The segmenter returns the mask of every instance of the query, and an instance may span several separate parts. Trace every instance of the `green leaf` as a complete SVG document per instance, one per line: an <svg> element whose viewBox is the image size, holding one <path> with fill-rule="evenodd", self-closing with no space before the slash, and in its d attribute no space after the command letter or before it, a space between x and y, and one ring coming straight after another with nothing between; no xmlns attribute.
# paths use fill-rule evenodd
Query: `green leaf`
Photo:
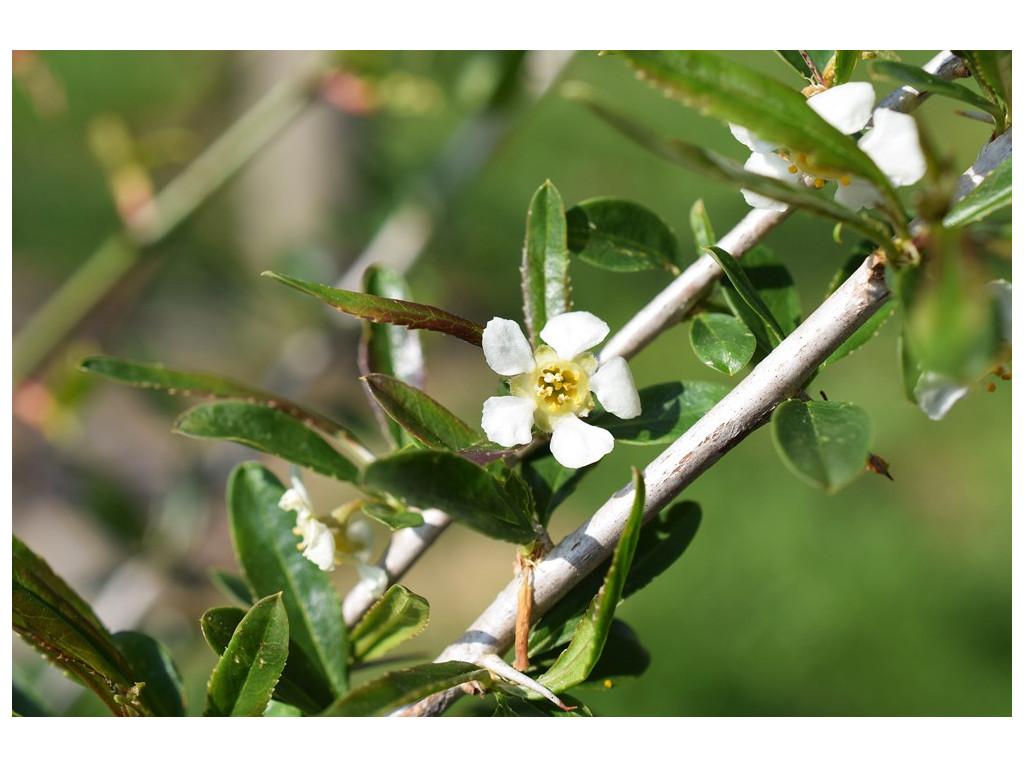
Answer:
<svg viewBox="0 0 1024 768"><path fill-rule="evenodd" d="M566 468L553 458L549 449L536 451L525 457L521 465L522 478L530 488L535 502L537 517L542 526L547 526L553 512L576 488L579 482L594 465L576 469Z"/></svg>
<svg viewBox="0 0 1024 768"><path fill-rule="evenodd" d="M779 405L771 417L771 431L773 442L784 464L802 480L829 493L833 493L848 483L864 470L871 443L872 427L868 415L856 405L835 401L811 401L789 400Z"/></svg>
<svg viewBox="0 0 1024 768"><path fill-rule="evenodd" d="M717 313L701 313L693 318L690 330L690 342L697 357L706 365L726 375L731 376L743 369L750 360L756 348L755 337L741 320L733 316Z"/></svg>
<svg viewBox="0 0 1024 768"><path fill-rule="evenodd" d="M707 250L723 270L730 283L741 299L755 314L764 327L768 342L773 349L787 335L771 310L762 298L741 265L732 256L722 249L717 247L712 247ZM757 331L752 330L756 335Z"/></svg>
<svg viewBox="0 0 1024 768"><path fill-rule="evenodd" d="M1002 50L983 50L981 51L953 51L962 58L983 91L994 101L1002 105L1008 117L1011 105L1012 63L1012 51Z"/></svg>
<svg viewBox="0 0 1024 768"><path fill-rule="evenodd" d="M954 205L943 220L943 225L947 228L963 226L977 222L996 212L1012 205L1012 156L1008 156L975 188Z"/></svg>
<svg viewBox="0 0 1024 768"><path fill-rule="evenodd" d="M623 600L645 587L682 555L695 537L701 518L701 507L693 501L684 501L663 509L642 528L631 568L628 573L622 595ZM530 633L529 651L531 658L549 649L559 647L569 641L591 598L600 587L607 572L607 563L587 576L544 615Z"/></svg>
<svg viewBox="0 0 1024 768"><path fill-rule="evenodd" d="M316 714L331 704L335 698L321 672L317 671L316 664L289 638L287 661L273 694L274 699L295 707L307 714ZM218 656L223 655L238 625L246 614L245 610L235 607L210 608L201 618L201 628L207 643Z"/></svg>
<svg viewBox="0 0 1024 768"><path fill-rule="evenodd" d="M807 62L802 54L806 54L814 63L819 73L823 74L830 60L836 52L831 50L817 51L783 50L779 50L775 52L800 75L809 80L816 80Z"/></svg>
<svg viewBox="0 0 1024 768"><path fill-rule="evenodd" d="M241 576L218 569L211 569L210 574L211 580L225 595L233 600L240 606L250 607L256 600L245 581Z"/></svg>
<svg viewBox="0 0 1024 768"><path fill-rule="evenodd" d="M633 629L626 623L618 619L613 619L603 652L588 676L579 686L605 690L638 677L648 670L651 659L650 654L643 646Z"/></svg>
<svg viewBox="0 0 1024 768"><path fill-rule="evenodd" d="M340 601L329 576L306 558L297 550L298 538L292 530L296 523L295 513L279 509L278 504L285 490L279 480L268 470L256 463L245 463L235 469L228 483L228 506L232 537L237 558L253 593L267 595L281 591L288 614L291 640L300 648L314 666L317 676L327 681L335 697L343 695L348 689L348 642Z"/></svg>
<svg viewBox="0 0 1024 768"><path fill-rule="evenodd" d="M360 511L367 516L387 526L392 530L397 530L403 528L414 528L424 525L424 519L420 513L389 505L369 502L359 507Z"/></svg>
<svg viewBox="0 0 1024 768"><path fill-rule="evenodd" d="M404 452L372 462L364 472L364 483L379 492L392 494L411 506L423 509L434 508L440 509L459 521L490 537L522 544L533 542L535 534L528 511L523 505L522 492L514 486L503 483L475 463L454 454L439 451L423 450ZM523 482L517 476L511 475L516 481Z"/></svg>
<svg viewBox="0 0 1024 768"><path fill-rule="evenodd" d="M204 716L262 716L268 704L286 661L288 652L288 616L280 593L261 599L242 619L208 681Z"/></svg>
<svg viewBox="0 0 1024 768"><path fill-rule="evenodd" d="M714 245L717 241L710 218L707 212L703 199L698 199L691 208L689 219L698 255L702 254L705 249Z"/></svg>
<svg viewBox="0 0 1024 768"><path fill-rule="evenodd" d="M488 671L468 662L450 661L439 663L429 663L389 673L354 691L336 703L323 714L327 716L382 716L434 694L453 687L473 682L487 683L492 679Z"/></svg>
<svg viewBox="0 0 1024 768"><path fill-rule="evenodd" d="M366 320L402 326L412 329L424 329L453 336L481 347L483 326L433 306L395 299L391 299L337 289L287 276L271 271L266 271L262 274L314 297L343 312Z"/></svg>
<svg viewBox="0 0 1024 768"><path fill-rule="evenodd" d="M395 378L381 374L370 374L362 377L371 394L387 414L406 431L429 448L457 451L468 448L481 440L481 436L474 430L440 404L421 391Z"/></svg>
<svg viewBox="0 0 1024 768"><path fill-rule="evenodd" d="M874 60L872 64L872 73L910 86L919 91L926 91L955 99L992 114L998 124L1002 121L1004 113L1000 106L984 98L962 85L942 78L917 67L902 62L885 60Z"/></svg>
<svg viewBox="0 0 1024 768"><path fill-rule="evenodd" d="M318 434L304 423L285 413L263 405L237 401L225 401L195 406L181 415L174 425L174 431L192 437L204 439L229 440L284 459L289 462L342 481L352 482L358 477L358 470L354 464L336 451Z"/></svg>
<svg viewBox="0 0 1024 768"><path fill-rule="evenodd" d="M522 268L524 311L527 331L535 348L540 344L539 334L548 320L571 309L566 219L561 195L550 181L546 181L533 196L528 210Z"/></svg>
<svg viewBox="0 0 1024 768"><path fill-rule="evenodd" d="M823 362L821 367L824 368L851 354L877 335L881 327L892 315L896 308L897 304L896 300L889 299L837 349Z"/></svg>
<svg viewBox="0 0 1024 768"><path fill-rule="evenodd" d="M114 642L131 667L135 680L146 683L141 692L141 698L153 715L160 717L180 717L185 715L184 692L184 684L181 674L167 650L154 639L142 633L131 631L122 631L113 635Z"/></svg>
<svg viewBox="0 0 1024 768"><path fill-rule="evenodd" d="M710 179L741 189L746 189L818 215L843 223L880 243L888 242L890 236L887 228L867 215L857 213L839 204L820 191L746 171L740 165L693 144L677 139L664 139L629 117L624 116L596 102L586 89L576 89L572 96L583 103L596 114L631 139L656 155Z"/></svg>
<svg viewBox="0 0 1024 768"><path fill-rule="evenodd" d="M667 444L675 441L701 418L720 400L732 390L729 385L717 382L692 381L663 383L644 388L639 391L642 411L639 417L629 420L623 420L606 413L595 414L589 421L594 425L609 430L618 441L636 445L654 445Z"/></svg>
<svg viewBox="0 0 1024 768"><path fill-rule="evenodd" d="M170 395L196 396L240 400L273 408L308 424L340 441L353 445L357 451L365 453L366 449L350 431L336 422L301 405L275 394L215 374L169 369L160 365L135 362L111 357L96 356L83 359L78 365L81 370L140 388L166 391Z"/></svg>
<svg viewBox="0 0 1024 768"><path fill-rule="evenodd" d="M401 326L364 321L359 353L359 366L361 374L379 373L389 376L421 390L425 384L425 369L423 352L418 332ZM410 301L410 292L407 284L399 272L383 266L371 266L364 274L364 291L370 296ZM399 446L409 443L399 426L385 418L376 401L371 397L370 401L385 433L390 435L394 444Z"/></svg>
<svg viewBox="0 0 1024 768"><path fill-rule="evenodd" d="M726 122L741 125L756 133L759 138L790 150L808 153L812 165L851 173L871 181L891 203L896 198L888 179L858 147L854 140L832 126L812 109L800 93L756 71L706 52L696 51L633 51L624 53L627 61L642 78L704 114ZM901 210L898 201L893 210Z"/></svg>
<svg viewBox="0 0 1024 768"><path fill-rule="evenodd" d="M354 662L370 661L381 657L398 645L418 635L425 629L429 615L429 605L426 599L395 583L390 587L351 631L350 640Z"/></svg>
<svg viewBox="0 0 1024 768"><path fill-rule="evenodd" d="M850 81L857 64L861 60L862 51L858 50L836 50L833 62L833 69L830 87L843 84Z"/></svg>
<svg viewBox="0 0 1024 768"><path fill-rule="evenodd" d="M78 595L17 537L12 537L12 607L13 629L56 666L60 667L94 692L115 715L151 715L146 701L140 698L135 674L108 631L85 601Z"/></svg>
<svg viewBox="0 0 1024 768"><path fill-rule="evenodd" d="M615 609L619 602L628 572L634 556L641 529L646 495L643 475L635 467L633 471L634 501L620 538L617 544L604 582L578 626L569 645L552 666L537 681L556 694L572 687L586 680L600 658L611 627Z"/></svg>
<svg viewBox="0 0 1024 768"><path fill-rule="evenodd" d="M680 271L677 241L672 231L658 215L638 203L623 198L606 197L584 200L566 213L569 250L586 262L604 269L617 272L631 272L663 268L677 275Z"/></svg>
<svg viewBox="0 0 1024 768"><path fill-rule="evenodd" d="M496 717L592 717L593 713L583 702L569 695L563 694L558 698L571 710L565 711L545 699L528 700L520 697L514 689L509 688L507 693L498 689L494 690L494 695L496 707L491 716Z"/></svg>

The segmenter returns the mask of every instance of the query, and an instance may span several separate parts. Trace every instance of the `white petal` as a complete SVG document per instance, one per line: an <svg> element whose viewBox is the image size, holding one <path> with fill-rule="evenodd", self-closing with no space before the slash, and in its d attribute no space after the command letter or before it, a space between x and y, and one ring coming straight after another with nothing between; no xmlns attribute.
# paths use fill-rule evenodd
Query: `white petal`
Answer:
<svg viewBox="0 0 1024 768"><path fill-rule="evenodd" d="M880 200L875 187L865 180L854 177L850 179L850 184L845 186L841 184L836 188L835 201L853 210L857 210L874 205Z"/></svg>
<svg viewBox="0 0 1024 768"><path fill-rule="evenodd" d="M553 349L563 360L571 360L582 352L599 344L608 334L610 329L606 323L591 313L584 311L576 311L561 314L551 318L540 332L541 339Z"/></svg>
<svg viewBox="0 0 1024 768"><path fill-rule="evenodd" d="M852 134L864 128L871 117L876 95L871 85L865 82L850 82L824 90L808 99L807 104L831 125L845 134Z"/></svg>
<svg viewBox="0 0 1024 768"><path fill-rule="evenodd" d="M536 402L529 398L510 396L490 397L483 405L482 426L488 438L502 446L509 447L531 442L532 438L531 430L534 423L533 413L537 406Z"/></svg>
<svg viewBox="0 0 1024 768"><path fill-rule="evenodd" d="M774 153L753 153L743 166L745 170L764 176L783 180L795 184L803 175L788 173L789 162ZM752 208L782 212L788 209L787 204L758 193L743 189L742 193L745 200Z"/></svg>
<svg viewBox="0 0 1024 768"><path fill-rule="evenodd" d="M639 396L628 363L621 357L615 357L603 362L598 370L590 379L590 386L605 410L623 419L631 419L641 414L641 406Z"/></svg>
<svg viewBox="0 0 1024 768"><path fill-rule="evenodd" d="M534 367L533 352L519 325L514 321L501 318L492 318L483 331L482 345L486 361L491 369L502 376L511 376L527 372Z"/></svg>
<svg viewBox="0 0 1024 768"><path fill-rule="evenodd" d="M921 376L914 388L914 394L920 408L933 420L941 420L955 403L968 392L968 388L942 375L927 370Z"/></svg>
<svg viewBox="0 0 1024 768"><path fill-rule="evenodd" d="M744 189L741 191L747 204L756 209L781 212L788 210L788 205L782 202L748 190Z"/></svg>
<svg viewBox="0 0 1024 768"><path fill-rule="evenodd" d="M385 570L376 566L364 563L357 560L356 565L361 585L374 596L378 596L382 595L388 585L388 577Z"/></svg>
<svg viewBox="0 0 1024 768"><path fill-rule="evenodd" d="M915 183L923 177L926 169L926 162L920 146L918 131L914 117L886 109L878 109L874 115L874 127L858 142L858 146L870 157L895 186L907 186Z"/></svg>
<svg viewBox="0 0 1024 768"><path fill-rule="evenodd" d="M759 137L748 129L742 126L734 124L729 124L730 130L735 138L756 153L772 153L776 146L772 143L759 138Z"/></svg>
<svg viewBox="0 0 1024 768"><path fill-rule="evenodd" d="M555 423L550 445L551 452L558 462L568 468L579 468L594 463L612 451L614 444L614 438L608 430L585 423L572 414L568 414Z"/></svg>
<svg viewBox="0 0 1024 768"><path fill-rule="evenodd" d="M303 556L315 564L323 571L333 571L335 567L334 557L335 549L335 543L333 534L327 526L315 520L310 520L303 528L303 542L305 546L302 552Z"/></svg>
<svg viewBox="0 0 1024 768"><path fill-rule="evenodd" d="M360 550L356 555L368 554L373 541L373 535L371 527L367 520L363 519L358 519L349 522L345 529L345 537L353 544L359 545Z"/></svg>

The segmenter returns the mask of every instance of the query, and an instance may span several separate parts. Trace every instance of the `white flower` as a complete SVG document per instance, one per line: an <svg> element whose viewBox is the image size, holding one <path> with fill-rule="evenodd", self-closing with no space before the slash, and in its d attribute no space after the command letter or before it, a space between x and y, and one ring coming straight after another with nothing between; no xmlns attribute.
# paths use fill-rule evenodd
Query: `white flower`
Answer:
<svg viewBox="0 0 1024 768"><path fill-rule="evenodd" d="M530 443L533 425L552 434L550 446L553 456L563 466L577 468L594 463L612 450L614 442L611 432L581 421L594 407L592 392L606 410L622 419L634 418L641 413L640 400L628 366L622 357L613 357L599 365L596 357L587 351L604 340L609 331L608 325L591 313L578 311L561 314L549 320L539 335L545 343L534 352L517 322L496 317L488 323L483 334L483 348L487 364L499 375L509 377L510 396L490 397L483 405L482 426L489 439L505 447Z"/></svg>
<svg viewBox="0 0 1024 768"><path fill-rule="evenodd" d="M858 142L859 147L889 179L894 186L908 186L922 179L926 169L926 162L920 146L915 120L908 115L885 109L873 110L875 95L870 83L852 82L830 88L809 98L807 104L831 125L846 134L852 134L862 130L873 117L873 126ZM761 139L745 127L730 125L733 135L753 152L743 167L747 170L762 175L797 183L804 182L820 188L830 181L838 182L835 198L838 203L855 210L874 204L879 200L876 189L867 181L850 175L845 172L814 165L805 152L794 152ZM754 208L782 211L787 209L787 204L744 189L744 198Z"/></svg>
<svg viewBox="0 0 1024 768"><path fill-rule="evenodd" d="M332 512L326 523L315 516L312 503L297 470L293 467L291 480L293 485L282 495L278 506L283 510L296 512L296 525L292 532L302 537L297 547L305 557L324 571L333 571L338 561L345 559L354 561L360 580L375 595L382 594L387 585L387 573L382 569L369 563L373 538L369 524L363 519L351 520L351 515L362 504L362 500L340 507Z"/></svg>

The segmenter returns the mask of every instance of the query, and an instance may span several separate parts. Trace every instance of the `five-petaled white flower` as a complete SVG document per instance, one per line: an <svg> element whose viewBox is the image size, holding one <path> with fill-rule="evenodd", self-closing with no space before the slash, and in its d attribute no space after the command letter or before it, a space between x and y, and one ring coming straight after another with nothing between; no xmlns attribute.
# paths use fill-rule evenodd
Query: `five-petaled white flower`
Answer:
<svg viewBox="0 0 1024 768"><path fill-rule="evenodd" d="M555 459L565 467L577 468L594 463L612 450L614 442L611 432L581 421L594 407L592 392L607 411L623 419L635 418L641 411L640 400L628 365L622 357L614 357L599 364L597 358L587 351L604 340L609 332L609 326L590 312L576 311L551 317L539 334L544 343L534 352L517 322L496 317L488 323L483 334L483 349L487 363L499 375L509 377L510 395L489 398L483 405L482 426L489 439L505 447L530 443L533 425L552 434L550 448Z"/></svg>
<svg viewBox="0 0 1024 768"><path fill-rule="evenodd" d="M297 471L293 468L291 480L293 485L282 495L278 506L283 510L296 512L297 518L293 533L302 537L297 547L304 556L324 571L333 571L338 561L344 559L354 561L360 579L373 594L382 594L387 585L387 575L384 570L369 563L372 541L372 530L365 519L350 520L351 515L359 505L345 505L335 510L325 522L316 517L309 495Z"/></svg>
<svg viewBox="0 0 1024 768"><path fill-rule="evenodd" d="M858 133L873 119L873 127L859 139L858 146L889 179L894 186L909 186L923 178L926 168L915 120L908 115L885 109L873 110L875 95L870 83L850 82L828 89L810 97L806 103L831 125L846 134ZM878 193L869 182L846 173L813 164L806 153L792 151L761 139L755 133L741 126L730 125L733 135L753 152L743 167L748 171L796 183L804 182L820 188L830 181L839 182L835 197L838 203L855 210L874 204L879 200ZM748 190L743 190L744 199L754 208L782 211L786 209L786 204Z"/></svg>

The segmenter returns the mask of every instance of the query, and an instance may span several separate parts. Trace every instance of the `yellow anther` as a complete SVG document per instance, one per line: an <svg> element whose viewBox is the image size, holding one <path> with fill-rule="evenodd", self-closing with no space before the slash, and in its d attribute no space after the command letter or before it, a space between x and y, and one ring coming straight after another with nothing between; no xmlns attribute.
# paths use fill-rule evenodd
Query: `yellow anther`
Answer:
<svg viewBox="0 0 1024 768"><path fill-rule="evenodd" d="M839 181L842 186L849 186L851 182L849 175L844 175L840 177Z"/></svg>
<svg viewBox="0 0 1024 768"><path fill-rule="evenodd" d="M814 181L814 186L817 190L823 188L825 184L825 180L817 177Z"/></svg>
<svg viewBox="0 0 1024 768"><path fill-rule="evenodd" d="M798 172L798 166L794 164L791 164L787 169L789 173L794 174Z"/></svg>

